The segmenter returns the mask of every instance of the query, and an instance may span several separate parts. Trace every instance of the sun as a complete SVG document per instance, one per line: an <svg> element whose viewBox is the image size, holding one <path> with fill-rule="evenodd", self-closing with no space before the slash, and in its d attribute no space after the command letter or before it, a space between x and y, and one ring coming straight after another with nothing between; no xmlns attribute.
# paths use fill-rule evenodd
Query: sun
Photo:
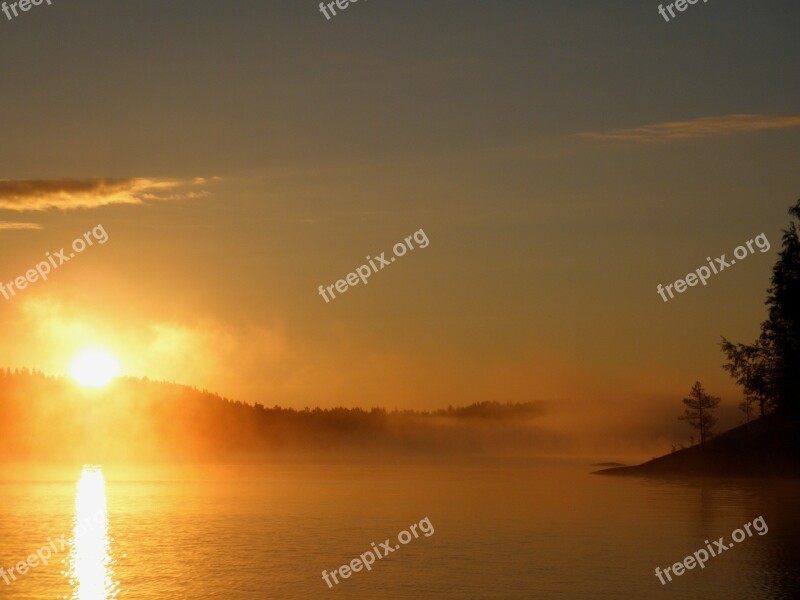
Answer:
<svg viewBox="0 0 800 600"><path fill-rule="evenodd" d="M71 377L82 386L96 388L106 386L119 372L119 362L111 353L104 349L95 348L81 351L72 360L69 371Z"/></svg>

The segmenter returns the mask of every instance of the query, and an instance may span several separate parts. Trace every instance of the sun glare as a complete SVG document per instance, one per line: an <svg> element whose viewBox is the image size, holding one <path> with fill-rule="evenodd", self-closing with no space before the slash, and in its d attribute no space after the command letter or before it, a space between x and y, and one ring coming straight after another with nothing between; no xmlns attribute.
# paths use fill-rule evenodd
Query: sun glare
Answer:
<svg viewBox="0 0 800 600"><path fill-rule="evenodd" d="M98 388L107 385L119 372L119 361L109 352L102 349L90 349L82 351L75 356L70 366L69 372L71 377L81 385L88 387Z"/></svg>
<svg viewBox="0 0 800 600"><path fill-rule="evenodd" d="M77 486L75 524L69 561L68 575L73 588L72 600L110 600L118 597L118 583L114 581L113 562L110 555L112 540L109 535L109 526L105 480L101 466L85 466Z"/></svg>

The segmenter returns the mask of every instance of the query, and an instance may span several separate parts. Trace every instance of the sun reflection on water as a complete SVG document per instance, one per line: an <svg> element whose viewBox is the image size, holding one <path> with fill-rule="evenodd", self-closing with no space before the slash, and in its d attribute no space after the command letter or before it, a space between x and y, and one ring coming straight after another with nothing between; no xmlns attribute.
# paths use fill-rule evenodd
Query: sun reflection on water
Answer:
<svg viewBox="0 0 800 600"><path fill-rule="evenodd" d="M111 558L111 541L108 534L108 520L106 496L106 485L101 466L84 466L80 479L77 485L75 523L69 559L69 569L68 573L72 590L71 600L112 600L118 596L118 585L113 579L113 564Z"/></svg>

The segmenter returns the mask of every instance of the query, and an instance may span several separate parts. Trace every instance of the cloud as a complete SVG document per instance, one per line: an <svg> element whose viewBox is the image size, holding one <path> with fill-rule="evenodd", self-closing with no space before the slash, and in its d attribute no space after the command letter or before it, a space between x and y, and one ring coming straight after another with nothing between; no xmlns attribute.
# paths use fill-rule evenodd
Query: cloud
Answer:
<svg viewBox="0 0 800 600"><path fill-rule="evenodd" d="M202 186L216 179L197 178L189 180L138 178L116 179L91 178L87 179L41 180L0 180L0 209L16 211L43 211L51 209L67 210L88 209L117 204L143 204L156 201L173 201L198 198L209 195L205 190L192 191L187 188Z"/></svg>
<svg viewBox="0 0 800 600"><path fill-rule="evenodd" d="M727 134L794 127L800 126L800 116L779 116L735 114L721 116L700 118L687 121L677 121L654 124L635 128L619 129L602 132L586 132L578 134L584 138L601 141L615 141L651 143Z"/></svg>
<svg viewBox="0 0 800 600"><path fill-rule="evenodd" d="M0 221L0 230L39 230L43 228L41 224L33 223L28 223L8 222Z"/></svg>

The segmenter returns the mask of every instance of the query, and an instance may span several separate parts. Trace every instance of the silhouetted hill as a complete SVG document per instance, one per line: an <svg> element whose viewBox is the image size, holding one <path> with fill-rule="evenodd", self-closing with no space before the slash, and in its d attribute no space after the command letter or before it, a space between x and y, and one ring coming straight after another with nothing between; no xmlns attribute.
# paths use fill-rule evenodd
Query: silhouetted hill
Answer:
<svg viewBox="0 0 800 600"><path fill-rule="evenodd" d="M376 452L430 452L530 454L534 445L554 447L559 441L535 422L545 413L544 403L510 403L484 402L464 407L427 412L353 408L309 409L300 410L244 404L186 386L129 378L118 379L102 390L87 390L64 378L52 378L33 372L0 370L0 460L10 463L31 460L100 462L119 461L198 461L261 460L280 452L354 452L364 455Z"/></svg>
<svg viewBox="0 0 800 600"><path fill-rule="evenodd" d="M800 421L783 419L775 416L768 416L730 430L710 440L703 446L698 445L656 458L641 465L600 470L596 474L611 475L674 476L742 476L747 477L770 476L800 476Z"/></svg>

